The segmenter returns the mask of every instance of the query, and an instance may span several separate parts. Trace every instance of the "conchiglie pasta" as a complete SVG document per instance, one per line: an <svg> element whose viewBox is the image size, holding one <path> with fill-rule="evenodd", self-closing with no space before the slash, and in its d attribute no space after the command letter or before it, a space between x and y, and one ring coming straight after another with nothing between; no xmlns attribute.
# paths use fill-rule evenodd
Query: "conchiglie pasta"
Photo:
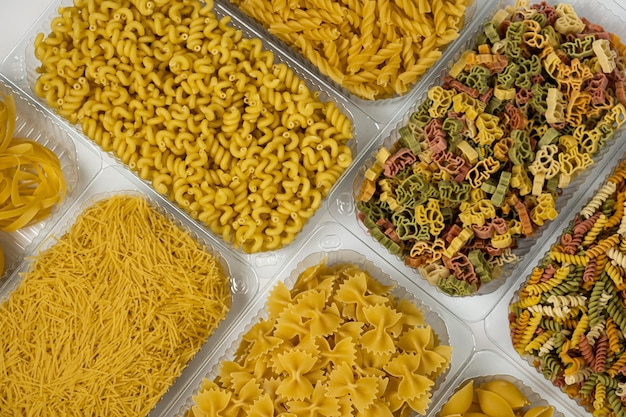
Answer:
<svg viewBox="0 0 626 417"><path fill-rule="evenodd" d="M494 416L503 417L552 417L554 413L554 408L548 405L532 403L526 394L524 394L518 386L519 382L512 382L510 376L494 376L469 379L460 386L455 393L448 398L437 415L441 417L455 417L459 416L470 417Z"/></svg>

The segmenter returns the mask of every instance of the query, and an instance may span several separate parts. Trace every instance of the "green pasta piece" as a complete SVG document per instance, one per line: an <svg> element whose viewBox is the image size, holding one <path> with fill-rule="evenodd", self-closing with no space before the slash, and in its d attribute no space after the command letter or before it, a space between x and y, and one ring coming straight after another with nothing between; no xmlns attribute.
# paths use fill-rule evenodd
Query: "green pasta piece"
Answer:
<svg viewBox="0 0 626 417"><path fill-rule="evenodd" d="M450 295L461 296L468 295L474 293L477 289L477 287L466 282L468 281L460 280L453 275L450 275L445 278L440 278L437 282L437 286L445 293Z"/></svg>
<svg viewBox="0 0 626 417"><path fill-rule="evenodd" d="M595 39L595 37L591 35L587 35L583 39L577 38L569 42L565 42L561 44L561 48L569 58L576 58L580 59L582 58L591 57L595 55L592 44Z"/></svg>
<svg viewBox="0 0 626 417"><path fill-rule="evenodd" d="M492 270L491 266L487 261L484 255L481 251L477 250L473 250L469 252L468 257L474 268L474 270L479 278L482 284L489 283L492 279Z"/></svg>
<svg viewBox="0 0 626 417"><path fill-rule="evenodd" d="M543 357L540 368L542 373L546 379L553 381L559 378L564 369L557 355L553 353L549 353Z"/></svg>
<svg viewBox="0 0 626 417"><path fill-rule="evenodd" d="M485 35L491 43L495 43L500 41L501 39L497 29L494 23L490 21L484 24L484 33Z"/></svg>
<svg viewBox="0 0 626 417"><path fill-rule="evenodd" d="M519 65L514 62L509 62L502 72L497 75L497 85L501 86L501 88L505 89L509 89L513 87L516 79L518 76L520 69Z"/></svg>

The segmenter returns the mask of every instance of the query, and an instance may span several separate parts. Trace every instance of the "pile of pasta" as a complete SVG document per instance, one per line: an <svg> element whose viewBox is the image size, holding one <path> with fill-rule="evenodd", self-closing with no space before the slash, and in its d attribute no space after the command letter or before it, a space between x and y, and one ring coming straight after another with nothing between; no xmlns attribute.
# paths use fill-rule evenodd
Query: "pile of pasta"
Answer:
<svg viewBox="0 0 626 417"><path fill-rule="evenodd" d="M144 198L127 195L116 195L97 201L78 216L71 228L48 248L33 256L18 286L0 305L0 376L0 408L3 416L146 416L226 315L231 303L229 279L219 260L177 225L154 209Z"/></svg>
<svg viewBox="0 0 626 417"><path fill-rule="evenodd" d="M83 133L106 151L114 154L141 178L150 182L156 191L165 195L227 242L250 253L281 248L290 243L320 206L323 199L352 161L350 142L353 134L351 121L332 101L324 102L285 64L275 63L273 53L263 47L261 40L245 37L230 24L230 16L217 19L212 10L213 2L161 0L75 0L73 6L62 7L52 21L49 34L40 33L35 40L35 56L41 61L33 91L59 114L82 128Z"/></svg>
<svg viewBox="0 0 626 417"><path fill-rule="evenodd" d="M373 238L439 290L455 297L490 291L498 285L482 286L502 276L518 262L517 243L531 244L535 232L558 215L558 198L574 179L592 165L597 154L626 122L626 102L625 85L626 48L615 35L579 16L571 5L563 3L552 6L544 2L533 4L521 0L514 5L499 9L477 37L475 46L465 51L439 85L432 86L424 99L405 120L386 144L380 147L364 171L356 198L359 218Z"/></svg>
<svg viewBox="0 0 626 417"><path fill-rule="evenodd" d="M513 348L549 380L597 416L621 417L626 415L626 218L624 211L626 196L626 162L621 162L614 170L609 178L595 193L533 270L509 305L509 321Z"/></svg>
<svg viewBox="0 0 626 417"><path fill-rule="evenodd" d="M437 379L446 373L451 357L451 347L443 343L426 321L422 310L406 298L398 299L391 294L392 287L383 285L364 270L353 264L327 265L323 262L303 271L290 291L281 281L272 290L266 304L267 318L261 319L243 335L233 361L221 361L218 375L214 381L205 379L193 399L194 404L186 413L187 417L256 415L330 416L403 416L415 411L422 415L426 413Z"/></svg>
<svg viewBox="0 0 626 417"><path fill-rule="evenodd" d="M446 402L437 416L442 417L552 417L554 413L554 407L547 405L532 405L529 399L508 376L496 376L471 379L463 384Z"/></svg>
<svg viewBox="0 0 626 417"><path fill-rule="evenodd" d="M0 276L1 278L4 274L5 270L5 259L4 250L2 247L2 245L0 245Z"/></svg>
<svg viewBox="0 0 626 417"><path fill-rule="evenodd" d="M366 1L282 0L278 1L262 0L230 0L237 6L268 29L274 35L294 48L327 76L357 97L368 100L387 98L406 93L440 58L445 47L457 38L464 24L466 9L472 0L418 0Z"/></svg>
<svg viewBox="0 0 626 417"><path fill-rule="evenodd" d="M60 161L56 154L43 145L31 139L19 137L15 137L16 110L13 95L0 92L0 231L11 232L34 224L48 217L54 208L58 206L66 197L67 187Z"/></svg>

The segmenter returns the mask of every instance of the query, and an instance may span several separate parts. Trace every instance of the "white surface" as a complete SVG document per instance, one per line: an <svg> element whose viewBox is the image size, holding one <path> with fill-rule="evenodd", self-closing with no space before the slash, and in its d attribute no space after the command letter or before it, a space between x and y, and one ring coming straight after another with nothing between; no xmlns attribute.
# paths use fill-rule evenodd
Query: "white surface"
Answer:
<svg viewBox="0 0 626 417"><path fill-rule="evenodd" d="M13 47L28 31L28 30L41 14L44 9L50 4L50 0L0 0L0 62L6 58Z"/></svg>

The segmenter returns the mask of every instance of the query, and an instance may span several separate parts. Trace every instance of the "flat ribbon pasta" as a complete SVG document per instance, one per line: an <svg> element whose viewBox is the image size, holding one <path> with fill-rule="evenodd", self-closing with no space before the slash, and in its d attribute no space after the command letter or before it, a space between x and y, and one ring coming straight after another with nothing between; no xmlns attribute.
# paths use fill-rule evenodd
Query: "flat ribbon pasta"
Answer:
<svg viewBox="0 0 626 417"><path fill-rule="evenodd" d="M30 225L43 219L49 215L53 207L64 199L67 191L66 184L58 157L43 145L28 139L13 139L5 150L0 155L0 230L11 232Z"/></svg>

